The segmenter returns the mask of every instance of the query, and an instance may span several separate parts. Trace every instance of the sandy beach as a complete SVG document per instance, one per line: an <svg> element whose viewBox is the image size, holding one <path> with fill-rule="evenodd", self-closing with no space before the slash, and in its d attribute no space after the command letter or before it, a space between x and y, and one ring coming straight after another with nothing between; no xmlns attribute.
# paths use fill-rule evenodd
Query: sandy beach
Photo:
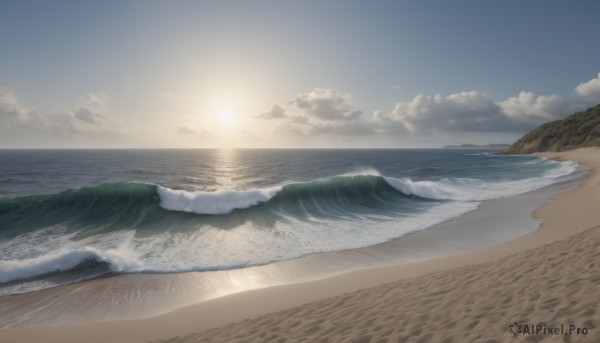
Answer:
<svg viewBox="0 0 600 343"><path fill-rule="evenodd" d="M515 240L477 250L411 263L358 270L310 281L240 292L176 310L162 315L140 320L106 321L72 326L28 328L0 331L0 342L145 342L161 340L169 342L491 342L525 341L571 342L595 342L600 340L600 249L600 207L600 149L580 149L568 152L539 154L549 158L575 161L593 168L589 177L579 188L561 193L532 214L544 221L539 229ZM541 330L538 334L527 335L530 325ZM560 328L573 335L549 334ZM514 323L513 331L522 331L515 336L509 332L509 326Z"/></svg>

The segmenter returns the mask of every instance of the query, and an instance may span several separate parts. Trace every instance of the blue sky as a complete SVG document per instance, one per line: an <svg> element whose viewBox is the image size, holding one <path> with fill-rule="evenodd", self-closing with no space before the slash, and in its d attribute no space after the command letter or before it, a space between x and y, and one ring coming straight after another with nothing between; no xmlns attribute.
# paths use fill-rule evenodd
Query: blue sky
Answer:
<svg viewBox="0 0 600 343"><path fill-rule="evenodd" d="M509 142L538 125L600 102L600 48L597 21L600 3L595 1L212 1L4 1L0 3L0 147L431 147L447 144Z"/></svg>

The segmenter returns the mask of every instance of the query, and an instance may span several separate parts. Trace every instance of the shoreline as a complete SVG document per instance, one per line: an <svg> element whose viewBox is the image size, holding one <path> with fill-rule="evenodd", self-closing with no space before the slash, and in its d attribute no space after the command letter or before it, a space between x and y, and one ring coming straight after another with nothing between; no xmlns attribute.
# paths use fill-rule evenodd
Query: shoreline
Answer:
<svg viewBox="0 0 600 343"><path fill-rule="evenodd" d="M144 319L165 314L179 309L222 297L251 290L312 281L359 270L417 262L483 248L515 239L537 229L541 221L532 218L531 213L550 199L552 195L578 186L587 175L587 171L579 171L576 177L529 192L515 196L484 201L474 210L428 228L405 235L400 238L370 246L339 251L323 252L252 267L229 270L203 272L113 275L28 293L0 298L0 330L35 327L70 326L94 322Z"/></svg>
<svg viewBox="0 0 600 343"><path fill-rule="evenodd" d="M365 268L336 274L326 278L251 290L229 295L179 309L169 313L145 319L107 322L97 322L72 326L50 327L38 327L0 331L0 338L28 341L72 341L100 339L100 340L139 342L185 335L240 320L290 308L306 303L395 281L404 280L431 273L475 264L479 265L563 239L600 224L600 219L593 218L595 201L599 196L589 192L600 178L598 174L600 167L600 149L581 149L570 152L540 154L545 157L572 160L591 167L592 171L587 180L576 189L557 194L544 205L533 212L533 217L545 219L539 229L513 240L476 250L404 264ZM583 202L587 206L571 207L570 211L566 211L573 199L594 198L595 200ZM568 232L562 228L571 227ZM233 314L232 308L237 309Z"/></svg>

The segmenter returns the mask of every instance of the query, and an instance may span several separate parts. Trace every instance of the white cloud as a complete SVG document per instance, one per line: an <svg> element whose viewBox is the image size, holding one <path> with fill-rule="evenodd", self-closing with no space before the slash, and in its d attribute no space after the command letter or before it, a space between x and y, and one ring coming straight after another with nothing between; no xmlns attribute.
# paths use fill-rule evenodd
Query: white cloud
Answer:
<svg viewBox="0 0 600 343"><path fill-rule="evenodd" d="M374 130L375 132L386 135L395 135L402 134L400 135L408 134L409 131L405 124L401 121L393 118L391 113L387 113L378 109L373 112Z"/></svg>
<svg viewBox="0 0 600 343"><path fill-rule="evenodd" d="M5 92L0 94L0 118L6 118L10 119L10 118L14 119L18 117L23 118L27 116L27 109L19 103L18 99L13 92Z"/></svg>
<svg viewBox="0 0 600 343"><path fill-rule="evenodd" d="M548 121L553 120L565 115L571 105L570 100L556 95L544 96L545 95L537 96L532 92L521 91L517 97L510 97L508 100L497 102L504 114L510 118L519 121L540 121L538 120Z"/></svg>
<svg viewBox="0 0 600 343"><path fill-rule="evenodd" d="M273 104L270 110L266 112L263 112L255 116L256 118L265 119L276 119L285 118L286 116L286 112L284 108L278 104Z"/></svg>
<svg viewBox="0 0 600 343"><path fill-rule="evenodd" d="M406 138L411 135L448 133L448 134L485 132L490 133L506 133L525 132L544 122L558 117L568 106L568 102L558 96L536 96L532 93L522 92L516 97L503 101L497 101L492 96L478 91L462 92L445 96L438 94L431 96L421 94L409 101L397 103L392 112L374 111L371 118L364 118L361 111L353 107L351 97L337 90L317 88L307 93L299 95L289 103L300 113L286 116L285 121L278 127L281 131L307 137L323 135L338 136L354 136L381 135L402 137ZM262 115L269 118L276 110Z"/></svg>
<svg viewBox="0 0 600 343"><path fill-rule="evenodd" d="M68 141L68 137L92 135L97 139L110 136L121 135L126 131L122 126L108 116L86 106L75 106L67 110L48 113L40 113L32 110L20 104L15 94L10 92L0 94L0 117L4 117L0 126L0 136L10 136L12 140L4 139L5 143L23 142L24 145L31 145L38 141L43 145L44 139L64 139ZM89 102L103 98L107 101L108 97L88 98Z"/></svg>
<svg viewBox="0 0 600 343"><path fill-rule="evenodd" d="M586 98L595 102L600 102L600 73L598 73L597 77L587 82L582 83L577 86L575 90L575 93L580 96Z"/></svg>
<svg viewBox="0 0 600 343"><path fill-rule="evenodd" d="M315 88L309 92L298 95L287 103L291 110L295 110L296 113L289 114L283 107L277 104L273 105L270 111L259 114L256 118L267 119L284 119L276 128L277 132L296 136L307 137L323 135L338 136L361 136L374 134L372 123L361 118L362 111L355 109L352 97L335 89L329 88Z"/></svg>
<svg viewBox="0 0 600 343"><path fill-rule="evenodd" d="M598 77L580 84L571 96L545 95L537 95L533 92L521 91L516 96L503 100L498 100L488 94L477 91L465 91L445 96L440 94L432 95L419 94L411 100L397 103L392 111L375 110L370 118L362 117L362 111L354 107L352 96L332 88L315 88L309 92L298 95L287 103L288 107L287 112L279 105L273 105L270 111L259 114L260 118L282 118L281 124L276 127L276 131L301 137L330 136L386 136L409 140L426 137L430 139L462 139L482 134L500 137L520 135L546 122L564 117L576 111L582 110L592 105L590 98L600 102L600 73Z"/></svg>
<svg viewBox="0 0 600 343"><path fill-rule="evenodd" d="M410 101L397 103L393 111L389 114L379 111L374 112L373 119L380 125L376 132L389 133L401 133L404 126L410 133L426 133L455 132L472 133L476 132L493 133L507 132L523 133L549 121L562 118L574 112L582 110L600 101L600 73L598 77L577 86L573 96L563 97L556 95L537 95L532 92L522 91L516 96L500 101L487 94L478 91L462 92L446 96L438 95L430 96L420 94Z"/></svg>
<svg viewBox="0 0 600 343"><path fill-rule="evenodd" d="M411 101L397 103L389 118L380 113L376 119L384 125L387 119L389 125L398 120L410 133L420 133L424 132L431 133L442 131L453 132L493 132L512 131L518 128L503 114L493 98L489 95L475 91L470 91L444 96L437 94L433 96L418 95Z"/></svg>
<svg viewBox="0 0 600 343"><path fill-rule="evenodd" d="M311 92L297 95L291 102L293 104L305 114L316 119L332 121L341 120L351 120L360 116L362 112L354 109L353 100L351 96L330 88L314 88Z"/></svg>

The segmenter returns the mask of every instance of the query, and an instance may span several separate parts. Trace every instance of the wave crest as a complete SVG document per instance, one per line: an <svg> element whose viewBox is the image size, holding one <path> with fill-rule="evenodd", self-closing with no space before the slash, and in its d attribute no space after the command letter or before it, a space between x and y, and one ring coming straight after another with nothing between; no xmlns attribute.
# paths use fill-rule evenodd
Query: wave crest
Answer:
<svg viewBox="0 0 600 343"><path fill-rule="evenodd" d="M239 191L231 190L221 190L213 192L198 191L196 192L190 192L182 190L174 190L161 186L157 186L157 192L161 200L160 206L168 210L190 212L201 214L226 214L235 209L241 209L251 207L268 200L281 190L281 187L277 187L262 189L256 189Z"/></svg>
<svg viewBox="0 0 600 343"><path fill-rule="evenodd" d="M491 182L470 178L444 178L437 180L415 181L409 178L400 179L381 175L375 169L367 170L365 174L353 173L305 182L293 183L284 186L249 190L221 190L213 192L173 190L162 186L156 187L161 200L161 207L168 210L190 212L200 214L226 214L235 209L244 209L265 203L271 205L299 208L306 210L313 209L318 212L325 210L338 210L342 206L349 210L347 206L363 204L368 205L384 204L400 200L394 192L398 192L405 196L416 196L422 199L464 201L479 201L516 195L537 189L551 184L576 171L577 163L564 162L557 168L550 170L541 176L519 180Z"/></svg>
<svg viewBox="0 0 600 343"><path fill-rule="evenodd" d="M472 190L482 185L483 181L475 179L462 178L448 179L442 179L438 181L413 181L410 179L399 179L388 177L383 178L394 188L407 195L411 195L434 200L454 200L467 201L476 200Z"/></svg>
<svg viewBox="0 0 600 343"><path fill-rule="evenodd" d="M33 278L53 273L64 272L74 269L84 262L92 260L99 263L106 263L112 272L131 272L139 269L143 266L134 256L123 249L115 249L103 251L92 247L83 247L40 256L34 258L19 260L0 261L0 283L6 283L17 280Z"/></svg>
<svg viewBox="0 0 600 343"><path fill-rule="evenodd" d="M512 180L493 182L487 182L479 179L465 178L444 178L434 181L414 181L408 178L404 179L399 179L388 177L383 177L390 185L406 195L411 195L436 200L475 201L480 201L512 196L532 191L549 185L559 181L576 171L578 164L574 162L569 161L565 162L561 162L559 167L545 172L542 176L518 180Z"/></svg>

